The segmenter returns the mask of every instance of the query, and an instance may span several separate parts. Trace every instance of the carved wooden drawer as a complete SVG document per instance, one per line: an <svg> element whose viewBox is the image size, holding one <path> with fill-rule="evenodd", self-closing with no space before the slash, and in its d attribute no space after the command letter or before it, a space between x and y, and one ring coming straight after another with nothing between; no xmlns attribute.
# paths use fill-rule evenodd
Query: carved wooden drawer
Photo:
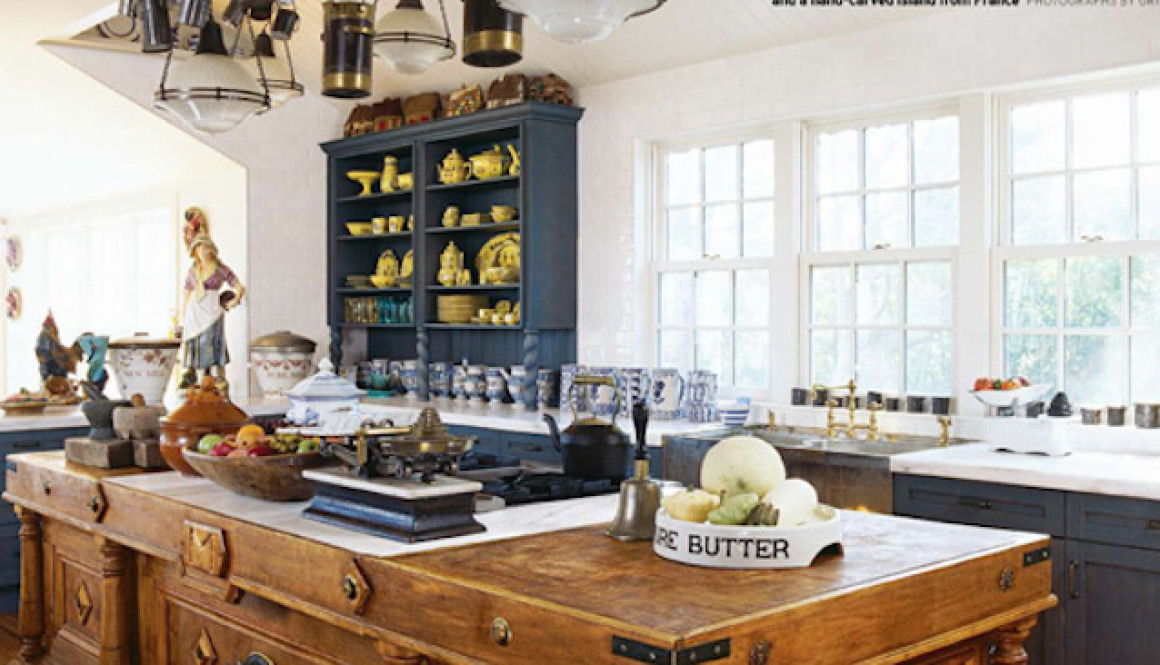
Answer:
<svg viewBox="0 0 1160 665"><path fill-rule="evenodd" d="M949 522L1014 529L1063 537L1065 529L1065 493L1054 491L933 477L925 477L897 474L894 478L894 506L895 514Z"/></svg>
<svg viewBox="0 0 1160 665"><path fill-rule="evenodd" d="M103 490L98 479L60 471L50 467L33 464L7 465L7 488L12 494L27 497L34 497L43 508L37 510L46 514L55 513L89 523L99 523L104 520L109 506Z"/></svg>
<svg viewBox="0 0 1160 665"><path fill-rule="evenodd" d="M1068 538L1155 550L1160 550L1160 502L1109 496L1084 494L1068 494Z"/></svg>

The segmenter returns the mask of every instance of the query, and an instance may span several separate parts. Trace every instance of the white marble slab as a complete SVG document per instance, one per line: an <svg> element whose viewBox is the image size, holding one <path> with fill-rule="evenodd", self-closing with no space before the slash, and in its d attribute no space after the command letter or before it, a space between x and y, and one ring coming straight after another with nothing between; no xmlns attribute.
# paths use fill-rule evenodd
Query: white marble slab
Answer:
<svg viewBox="0 0 1160 665"><path fill-rule="evenodd" d="M0 433L88 427L88 423L78 406L56 407L49 406L42 414L31 416L0 415ZM236 404L251 416L258 417L272 416L284 414L289 407L289 400L255 398L251 399L233 400ZM171 410L179 404L166 402L166 407Z"/></svg>
<svg viewBox="0 0 1160 665"><path fill-rule="evenodd" d="M422 408L429 406L436 408L445 424L548 436L549 430L542 418L545 413L557 418L561 431L571 422L571 414L557 409L547 409L543 411L529 411L524 408L505 404L491 405L478 401L436 398L428 402L422 402L417 399L403 397L383 399L370 398L363 401L363 410L370 414L380 414L393 420L396 425L404 426L414 422ZM663 436L721 429L721 423L698 424L685 421L654 421L650 422L647 435L648 446L661 447ZM632 423L626 419L617 417L616 425L632 437Z"/></svg>
<svg viewBox="0 0 1160 665"><path fill-rule="evenodd" d="M1112 495L1160 501L1160 445L1152 452L1114 452L1095 450L1076 450L1069 456L1055 457L993 451L991 444L977 443L905 454L891 457L891 472L960 479L1059 490Z"/></svg>
<svg viewBox="0 0 1160 665"><path fill-rule="evenodd" d="M422 483L411 480L404 480L393 478L381 478L365 479L353 476L343 468L326 468L314 470L305 470L302 476L308 479L352 489L407 499L427 498L480 492L484 486L479 482L440 475L436 475L431 483Z"/></svg>
<svg viewBox="0 0 1160 665"><path fill-rule="evenodd" d="M486 532L422 543L406 544L307 519L301 514L310 502L274 503L237 495L203 478L187 478L173 471L136 476L109 478L103 481L164 496L180 503L261 526L275 529L367 556L387 557L563 530L584 526L610 523L615 515L618 499L616 494L515 506L476 515L476 519L485 526Z"/></svg>

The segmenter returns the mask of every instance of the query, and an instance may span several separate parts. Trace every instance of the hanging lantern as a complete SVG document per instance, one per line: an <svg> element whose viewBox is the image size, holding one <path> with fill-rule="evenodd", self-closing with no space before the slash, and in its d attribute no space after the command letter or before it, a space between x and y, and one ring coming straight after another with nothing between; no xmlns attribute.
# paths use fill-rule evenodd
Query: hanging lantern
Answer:
<svg viewBox="0 0 1160 665"><path fill-rule="evenodd" d="M324 67L322 89L324 95L340 98L359 98L367 96L371 93L375 6L373 2L341 1L324 3Z"/></svg>
<svg viewBox="0 0 1160 665"><path fill-rule="evenodd" d="M450 35L442 0L439 1L443 21L442 25L430 14L426 12L420 0L400 0L396 8L383 16L376 24L375 54L396 72L404 74L419 74L436 62L451 58L455 52L455 47Z"/></svg>
<svg viewBox="0 0 1160 665"><path fill-rule="evenodd" d="M467 64L478 67L503 67L518 63L522 58L522 16L505 10L499 6L497 0L465 0L463 47L463 61Z"/></svg>
<svg viewBox="0 0 1160 665"><path fill-rule="evenodd" d="M244 61L244 66L260 85L264 84L269 91L271 106L275 109L290 100L302 96L305 88L295 77L289 44L284 42L285 59L279 59L275 56L273 42L270 34L264 32L255 37L255 56Z"/></svg>
<svg viewBox="0 0 1160 665"><path fill-rule="evenodd" d="M227 55L220 28L210 16L201 32L195 56L172 65L172 51L168 54L159 90L154 94L155 106L173 114L194 130L210 134L228 131L253 114L263 112L270 108L268 91L237 62Z"/></svg>
<svg viewBox="0 0 1160 665"><path fill-rule="evenodd" d="M626 20L657 10L666 0L590 0L583 2L572 0L499 0L499 4L507 10L518 12L530 18L549 35L558 40L577 44L604 40Z"/></svg>

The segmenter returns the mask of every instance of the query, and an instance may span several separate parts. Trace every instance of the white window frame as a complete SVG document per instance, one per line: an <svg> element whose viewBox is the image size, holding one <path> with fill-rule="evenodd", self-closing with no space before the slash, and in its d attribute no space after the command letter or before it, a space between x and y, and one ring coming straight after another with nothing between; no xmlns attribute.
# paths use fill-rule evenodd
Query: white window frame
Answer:
<svg viewBox="0 0 1160 665"><path fill-rule="evenodd" d="M998 374L1005 370L1004 344L1007 334L1034 334L1054 337L1059 343L1055 375L1061 383L1066 379L1066 351L1064 343L1067 334L1122 336L1127 344L1122 390L1126 400L1131 400L1132 367L1131 342L1133 335L1160 335L1160 330L1132 326L1130 318L1131 292L1131 277L1129 268L1125 266L1123 290L1123 323L1119 326L1095 329L1067 327L1062 310L1055 326L1036 329L1009 328L1005 321L1006 299L1005 267L1009 261L1048 259L1060 261L1092 257L1117 257L1125 265L1131 256L1160 254L1160 240L1086 241L1070 241L1052 244L1012 245L1012 184L1020 178L1060 175L1065 177L1065 210L1068 233L1074 228L1073 209L1073 175L1127 167L1133 174L1130 207L1132 218L1138 229L1139 171L1160 162L1138 162L1138 107L1134 95L1131 110L1130 161L1125 165L1073 168L1067 163L1073 150L1071 99L1075 97L1160 88L1160 76L1140 76L1099 82L1060 86L1000 96L995 100L994 144L995 164L996 238L991 251L991 289L989 295L992 325L990 335L991 365ZM1067 100L1065 162L1064 169L1027 175L1011 174L1011 111L1014 107L1058 100ZM1057 298L1063 303L1065 283L1061 270ZM1057 385L1056 390L1067 390L1065 385Z"/></svg>
<svg viewBox="0 0 1160 665"><path fill-rule="evenodd" d="M721 385L718 397L730 398L744 395L756 399L769 399L774 396L773 387L791 384L796 371L796 336L780 327L788 323L790 332L796 328L798 294L797 263L799 254L800 176L800 122L789 121L651 142L647 148L650 205L646 211L648 235L645 277L648 285L643 294L645 325L641 352L651 366L660 366L659 336L662 329L685 329L660 325L659 317L660 277L662 273L722 270L735 274L737 270L756 269L766 270L769 276L769 323L764 327L740 327L732 325L719 329L767 331L769 352L768 385L760 387ZM712 258L690 261L667 261L665 158L667 153L742 144L757 140L773 141L775 179L772 196L753 200L772 200L774 209L773 252L771 257ZM694 326L688 330L707 330L711 328ZM785 358L785 349L790 349L790 356ZM746 198L735 203L744 204Z"/></svg>
<svg viewBox="0 0 1160 665"><path fill-rule="evenodd" d="M873 264L902 264L903 272L900 279L903 290L899 325L861 325L856 322L856 312L851 312L852 322L848 325L821 324L817 328L855 331L851 354L852 372L856 372L856 330L899 330L903 335L900 375L902 395L906 392L906 360L905 333L910 330L949 330L951 337L951 395L957 395L960 382L957 359L960 346L959 323L961 319L960 254L963 250L964 230L970 221L963 214L964 186L967 175L964 165L964 118L959 106L952 102L912 107L885 114L851 116L843 119L808 123L803 126L802 141L806 156L802 170L809 174L804 180L802 224L804 228L799 278L799 347L802 357L799 365L798 386L810 386L813 374L811 333L815 328L812 319L812 272L814 267L834 267ZM910 139L913 147L913 122L955 115L959 121L959 178L960 236L958 245L951 247L887 247L857 250L817 251L817 236L819 227L818 180L817 138L820 134L864 129L908 122ZM905 267L908 263L948 262L951 270L952 318L950 326L912 326L906 322ZM946 188L951 182L914 184L912 176L905 189L908 193L908 219L913 227L913 193L920 190ZM877 191L904 191L902 187L879 190L867 189L864 184L856 190L849 192L828 192L824 196L859 195L863 208L861 238L865 228L865 194ZM864 141L859 141L859 170L864 173ZM876 386L859 386L860 391L875 390Z"/></svg>

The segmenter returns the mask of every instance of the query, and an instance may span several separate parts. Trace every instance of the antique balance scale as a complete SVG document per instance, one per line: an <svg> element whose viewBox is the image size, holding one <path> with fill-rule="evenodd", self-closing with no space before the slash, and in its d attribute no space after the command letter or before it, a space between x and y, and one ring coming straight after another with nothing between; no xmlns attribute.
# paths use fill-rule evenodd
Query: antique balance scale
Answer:
<svg viewBox="0 0 1160 665"><path fill-rule="evenodd" d="M475 494L484 488L479 482L457 478L459 457L473 447L476 438L452 435L444 425L435 409L425 407L412 427L359 428L353 435L327 438L322 451L342 461L341 467L305 471L303 475L317 484L315 498L305 512L308 518L410 543L483 532L486 528L474 519Z"/></svg>

